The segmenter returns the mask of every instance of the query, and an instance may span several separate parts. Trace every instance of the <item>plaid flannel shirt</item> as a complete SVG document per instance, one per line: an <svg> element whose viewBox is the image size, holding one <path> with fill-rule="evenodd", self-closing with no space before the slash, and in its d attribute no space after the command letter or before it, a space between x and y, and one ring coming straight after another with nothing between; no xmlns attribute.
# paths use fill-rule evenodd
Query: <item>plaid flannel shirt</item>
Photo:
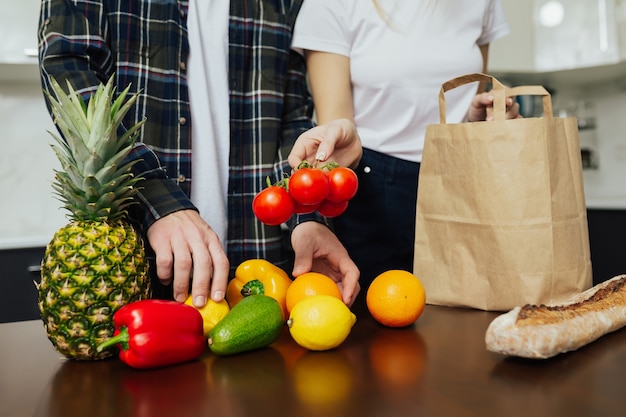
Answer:
<svg viewBox="0 0 626 417"><path fill-rule="evenodd" d="M188 2L169 0L102 0L43 0L38 34L41 79L44 89L50 91L49 80L53 75L63 86L68 79L85 99L114 73L120 90L130 84L131 92L142 91L139 99L124 121L124 126L130 126L143 118L147 119L131 158L140 161L133 166L134 174L144 177L138 197L140 210L133 214L145 231L155 220L180 209L195 209L190 200L192 138L186 67L189 50L186 25ZM283 266L287 260L280 227L267 227L256 219L251 209L253 197L264 187L266 177L277 179L290 170L286 158L298 135L312 127L312 102L306 84L304 59L290 49L293 25L302 0L231 0L230 4L229 35L230 145L228 200L228 232L226 248L232 268L247 259L262 258Z"/></svg>

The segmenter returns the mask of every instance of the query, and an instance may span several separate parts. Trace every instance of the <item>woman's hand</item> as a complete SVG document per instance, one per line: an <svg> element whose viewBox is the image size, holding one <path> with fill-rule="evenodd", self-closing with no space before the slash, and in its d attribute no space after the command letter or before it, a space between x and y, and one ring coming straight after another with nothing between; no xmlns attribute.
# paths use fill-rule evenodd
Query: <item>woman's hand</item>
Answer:
<svg viewBox="0 0 626 417"><path fill-rule="evenodd" d="M492 120L493 116L492 112L493 108L493 95L489 92L483 92L474 96L468 112L468 119L470 122ZM506 110L505 119L511 119L524 117L519 112L519 105L514 97L507 97L505 102L506 106Z"/></svg>
<svg viewBox="0 0 626 417"><path fill-rule="evenodd" d="M289 163L293 168L297 167L300 163L305 160L313 165L316 161L320 162L333 161L342 166L346 166L354 168L358 165L362 155L362 151L361 142L355 127L353 123L347 119L337 119L328 123L317 126L300 135L293 147L288 157Z"/></svg>

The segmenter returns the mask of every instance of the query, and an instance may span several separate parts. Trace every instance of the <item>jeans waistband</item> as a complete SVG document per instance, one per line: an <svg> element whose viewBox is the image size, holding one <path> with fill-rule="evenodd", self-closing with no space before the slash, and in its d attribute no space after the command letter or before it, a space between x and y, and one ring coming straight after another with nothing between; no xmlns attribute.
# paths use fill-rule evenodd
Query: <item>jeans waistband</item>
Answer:
<svg viewBox="0 0 626 417"><path fill-rule="evenodd" d="M420 163L405 160L366 148L363 148L363 155L358 168L359 171L367 172L369 170L376 170L392 176L404 175L415 176L419 173Z"/></svg>

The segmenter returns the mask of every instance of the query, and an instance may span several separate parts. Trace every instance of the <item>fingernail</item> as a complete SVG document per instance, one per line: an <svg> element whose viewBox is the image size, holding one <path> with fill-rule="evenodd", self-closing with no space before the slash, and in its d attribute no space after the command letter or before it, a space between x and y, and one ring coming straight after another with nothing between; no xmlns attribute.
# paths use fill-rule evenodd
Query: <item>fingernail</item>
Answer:
<svg viewBox="0 0 626 417"><path fill-rule="evenodd" d="M316 160L321 161L325 160L326 156L326 154L325 152L321 152L316 155Z"/></svg>
<svg viewBox="0 0 626 417"><path fill-rule="evenodd" d="M187 298L185 294L179 293L180 294L176 294L174 297L177 302L181 302L181 303L185 301L186 299Z"/></svg>
<svg viewBox="0 0 626 417"><path fill-rule="evenodd" d="M194 306L199 307L203 307L206 303L206 299L204 296L200 295L201 296L196 296L194 300Z"/></svg>
<svg viewBox="0 0 626 417"><path fill-rule="evenodd" d="M222 291L215 291L212 295L212 299L217 302L221 301L224 297L224 292Z"/></svg>

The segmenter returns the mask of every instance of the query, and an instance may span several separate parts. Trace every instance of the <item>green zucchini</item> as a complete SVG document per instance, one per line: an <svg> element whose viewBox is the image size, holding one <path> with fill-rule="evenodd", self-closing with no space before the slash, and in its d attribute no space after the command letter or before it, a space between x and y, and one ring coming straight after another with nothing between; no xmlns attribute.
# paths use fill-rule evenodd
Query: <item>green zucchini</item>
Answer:
<svg viewBox="0 0 626 417"><path fill-rule="evenodd" d="M209 333L208 342L209 349L216 355L225 356L262 348L268 346L279 338L285 322L280 304L274 298L264 295L256 294L245 297L234 306L225 317L221 319Z"/></svg>

